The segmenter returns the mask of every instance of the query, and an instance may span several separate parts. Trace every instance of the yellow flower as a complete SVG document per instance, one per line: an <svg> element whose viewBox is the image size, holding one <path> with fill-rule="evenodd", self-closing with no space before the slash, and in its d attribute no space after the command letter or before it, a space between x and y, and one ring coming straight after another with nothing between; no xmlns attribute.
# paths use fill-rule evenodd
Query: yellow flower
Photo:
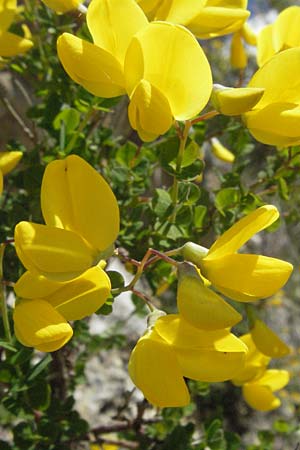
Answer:
<svg viewBox="0 0 300 450"><path fill-rule="evenodd" d="M300 47L300 31L299 27L300 13L300 6L292 6L283 10L277 17L274 23L266 26L259 33L257 40L257 61L259 66L263 65L276 53L295 47Z"/></svg>
<svg viewBox="0 0 300 450"><path fill-rule="evenodd" d="M255 344L259 351L268 356L273 357L281 357L290 354L290 349L264 322L258 319L255 319L253 327L251 331L252 338Z"/></svg>
<svg viewBox="0 0 300 450"><path fill-rule="evenodd" d="M29 222L20 222L15 229L15 244L17 253L24 266L34 275L41 275L53 281L67 281L77 277L87 270L112 253L113 244L118 234L119 228L119 212L117 202L108 184L90 165L81 158L75 155L70 155L64 160L53 161L47 167L44 174L41 190L41 205L43 215L46 225L37 224Z"/></svg>
<svg viewBox="0 0 300 450"><path fill-rule="evenodd" d="M269 411L275 409L279 407L281 403L280 399L273 394L275 392L281 389L287 385L289 381L289 374L287 370L282 370L270 369L272 370L267 370L258 378L250 382L244 384L242 388L243 396L245 400L251 407L260 411Z"/></svg>
<svg viewBox="0 0 300 450"><path fill-rule="evenodd" d="M270 59L257 71L249 82L248 87L265 89L263 96L253 109L243 115L244 122L254 138L263 143L282 147L283 146L300 145L300 79L298 75L300 70L300 48L294 48L280 52Z"/></svg>
<svg viewBox="0 0 300 450"><path fill-rule="evenodd" d="M196 267L185 262L178 265L178 279L177 302L178 311L183 318L192 325L203 330L212 330L228 328L233 326L242 320L242 316L219 296L205 285Z"/></svg>
<svg viewBox="0 0 300 450"><path fill-rule="evenodd" d="M150 20L163 20L183 25L189 29L194 35L201 39L206 39L224 35L234 32L242 27L244 23L251 13L247 9L247 0L161 0L136 0L148 16Z"/></svg>
<svg viewBox="0 0 300 450"><path fill-rule="evenodd" d="M67 322L62 315L57 312L49 303L43 300L23 300L16 304L13 315L14 323L14 328L17 339L25 346L34 347L41 351L50 352L55 351L67 343L72 336L73 332L71 327Z"/></svg>
<svg viewBox="0 0 300 450"><path fill-rule="evenodd" d="M14 287L17 296L21 298L17 303L13 314L15 332L16 336L21 343L26 346L31 346L43 351L53 351L63 346L72 337L72 331L66 321L79 320L97 311L105 302L110 292L111 287L109 278L99 265L89 269L80 276L70 281L62 283L49 280L42 276L34 275L28 271L23 274ZM68 330L67 335L56 339L56 333L60 333L62 329L64 333ZM45 311L44 318L42 322L40 315ZM60 321L57 326L58 317Z"/></svg>
<svg viewBox="0 0 300 450"><path fill-rule="evenodd" d="M17 6L16 0L0 0L0 57L9 57L23 53L29 50L33 45L32 41L21 37L7 31L11 25L16 14Z"/></svg>
<svg viewBox="0 0 300 450"><path fill-rule="evenodd" d="M246 334L239 338L248 346L248 352L246 356L244 367L237 373L232 381L235 385L242 386L242 391L245 401L253 408L262 411L269 411L280 406L281 402L273 393L283 388L289 382L289 373L285 370L275 370L271 369L267 370L267 366L270 362L271 358L263 354L256 346L253 340L253 336Z"/></svg>
<svg viewBox="0 0 300 450"><path fill-rule="evenodd" d="M107 98L127 94L130 99L128 110L130 124L144 141L150 141L163 134L170 128L174 120L188 120L198 114L208 102L212 86L211 71L207 60L199 44L190 32L181 26L163 22L149 23L143 12L134 0L124 0L121 6L119 0L92 0L88 8L87 17L87 24L93 39L93 44L67 33L59 37L57 44L59 58L70 77L94 95Z"/></svg>
<svg viewBox="0 0 300 450"><path fill-rule="evenodd" d="M77 9L82 2L82 0L42 0L45 5L53 10L58 13L63 13Z"/></svg>
<svg viewBox="0 0 300 450"><path fill-rule="evenodd" d="M247 350L242 341L237 338L226 329L210 331L197 328L189 324L179 315L169 315L157 319L153 328L140 338L131 355L129 363L129 373L135 385L139 388L150 403L160 407L171 407L188 405L190 397L183 377L196 380L212 382L228 380L238 371L243 363Z"/></svg>
<svg viewBox="0 0 300 450"><path fill-rule="evenodd" d="M209 251L192 243L187 243L183 248L183 256L188 260L196 264L200 269L203 276L208 280L221 292L230 298L238 301L249 302L268 297L272 295L282 287L287 281L291 273L293 266L287 262L277 259L260 255L244 254L238 254L237 250L245 244L253 235L269 226L278 219L279 215L278 210L273 205L265 205L252 212L240 220L229 229L215 241Z"/></svg>
<svg viewBox="0 0 300 450"><path fill-rule="evenodd" d="M22 157L22 152L18 151L11 151L9 152L0 152L0 194L2 193L3 189L3 179L4 175L5 175L14 169L19 162Z"/></svg>

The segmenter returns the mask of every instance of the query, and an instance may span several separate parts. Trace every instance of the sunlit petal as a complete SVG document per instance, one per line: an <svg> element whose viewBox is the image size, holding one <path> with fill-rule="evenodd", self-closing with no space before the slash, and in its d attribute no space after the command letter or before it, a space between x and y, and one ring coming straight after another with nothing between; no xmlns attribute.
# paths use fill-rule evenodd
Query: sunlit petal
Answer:
<svg viewBox="0 0 300 450"><path fill-rule="evenodd" d="M186 405L190 402L189 394L174 352L170 346L157 336L155 332L148 333L139 340L131 354L129 365L129 373L131 378L134 383L143 393L149 402L158 407L177 407Z"/></svg>
<svg viewBox="0 0 300 450"><path fill-rule="evenodd" d="M72 79L94 95L106 98L119 96L125 93L125 85L122 67L118 60L107 51L97 46L72 35L64 32L58 39L57 44L58 55L65 70Z"/></svg>
<svg viewBox="0 0 300 450"><path fill-rule="evenodd" d="M167 99L161 92L147 81L145 80L141 80L135 89L132 95L128 109L128 114L130 123L133 129L136 129L142 140L150 141L163 134L170 128L173 122L172 113Z"/></svg>
<svg viewBox="0 0 300 450"><path fill-rule="evenodd" d="M93 262L93 253L91 249L83 239L76 233L57 228L26 222L20 222L15 229L15 244L17 253L21 261L29 271L43 275L50 279L57 281L66 281L79 275L89 268Z"/></svg>
<svg viewBox="0 0 300 450"><path fill-rule="evenodd" d="M145 79L163 93L170 105L173 116L178 120L190 119L203 109L208 101L212 87L211 70L205 55L197 41L189 31L181 26L163 22L153 22L134 36L128 49L125 60L125 74L127 90L129 96L141 79Z"/></svg>
<svg viewBox="0 0 300 450"><path fill-rule="evenodd" d="M292 271L293 266L285 261L260 255L236 254L227 255L222 258L202 260L201 268L205 277L209 279L216 286L259 298L265 298L270 296L277 292L287 281Z"/></svg>
<svg viewBox="0 0 300 450"><path fill-rule="evenodd" d="M290 349L264 322L258 319L255 319L254 326L251 330L251 334L254 342L259 351L268 356L273 357L282 357L290 353Z"/></svg>
<svg viewBox="0 0 300 450"><path fill-rule="evenodd" d="M236 252L243 245L254 235L258 232L268 227L278 219L279 215L277 208L272 205L264 205L244 217L237 222L217 239L210 249L208 254L204 259L209 260L215 258L220 258L228 254Z"/></svg>
<svg viewBox="0 0 300 450"><path fill-rule="evenodd" d="M87 17L87 23L95 44L105 50L116 58L123 67L126 50L132 38L137 32L148 24L148 21L142 10L134 0L92 0L88 8Z"/></svg>
<svg viewBox="0 0 300 450"><path fill-rule="evenodd" d="M242 320L242 316L219 296L210 289L204 285L196 270L191 265L179 265L179 280L177 294L177 305L180 315L187 321L194 326L206 330L213 330L230 327ZM185 269L186 266L189 270Z"/></svg>
<svg viewBox="0 0 300 450"><path fill-rule="evenodd" d="M63 160L57 160L50 163L47 167L44 174L41 191L41 203L43 215L46 223L50 226L64 228L68 230L73 230L85 238L93 248L99 251L103 251L113 244L119 232L119 211L116 199L112 191L107 183L97 171L81 158L75 155L72 155Z"/></svg>
<svg viewBox="0 0 300 450"><path fill-rule="evenodd" d="M17 338L23 345L27 346L34 347L41 351L55 351L62 347L72 336L73 332L71 327L61 315L48 303L42 300L21 300L16 306L13 314L15 334Z"/></svg>

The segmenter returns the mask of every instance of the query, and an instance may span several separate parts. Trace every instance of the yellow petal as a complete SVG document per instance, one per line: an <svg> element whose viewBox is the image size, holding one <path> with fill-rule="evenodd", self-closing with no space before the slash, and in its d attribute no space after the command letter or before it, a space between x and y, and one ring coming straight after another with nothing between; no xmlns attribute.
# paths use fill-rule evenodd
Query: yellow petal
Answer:
<svg viewBox="0 0 300 450"><path fill-rule="evenodd" d="M41 205L43 214L45 221L49 226L63 228L74 231L81 235L97 251L104 251L114 243L119 231L119 211L116 199L108 184L97 171L81 158L75 155L72 155L63 160L57 160L50 163L47 167L44 174L41 191Z"/></svg>
<svg viewBox="0 0 300 450"><path fill-rule="evenodd" d="M212 259L206 261L206 257L202 260L201 269L205 277L209 279L213 285L216 285L222 292L222 288L229 289L235 292L245 294L258 298L265 298L270 296L277 292L287 281L292 271L293 266L285 261L260 255L238 254L227 255L222 258Z"/></svg>
<svg viewBox="0 0 300 450"><path fill-rule="evenodd" d="M148 24L148 20L142 10L134 0L101 0L92 0L88 8L87 17L87 23L95 44L105 50L116 58L123 68L124 59L126 51L132 38L137 32Z"/></svg>
<svg viewBox="0 0 300 450"><path fill-rule="evenodd" d="M270 369L271 370L266 370L262 376L259 379L255 380L255 383L261 385L266 386L270 388L272 392L278 391L287 385L290 379L290 376L288 371L284 370Z"/></svg>
<svg viewBox="0 0 300 450"><path fill-rule="evenodd" d="M300 34L299 30L300 10L300 6L292 6L282 11L278 16L273 26L273 38L275 53L289 48L296 47L300 47Z"/></svg>
<svg viewBox="0 0 300 450"><path fill-rule="evenodd" d="M199 349L202 351L210 351L214 350L218 352L247 352L247 347L241 340L237 338L226 329L216 330L202 330L191 325L179 315L173 314L161 317L156 322L154 328L162 339L175 348L180 348L184 349L191 348Z"/></svg>
<svg viewBox="0 0 300 450"><path fill-rule="evenodd" d="M242 38L240 32L237 32L233 34L231 45L230 61L233 68L240 69L244 69L247 65L248 57L247 59L247 54L245 50Z"/></svg>
<svg viewBox="0 0 300 450"><path fill-rule="evenodd" d="M60 282L50 280L39 274L26 271L17 281L14 286L14 290L17 296L21 298L30 299L43 298L48 295L58 290L61 286Z"/></svg>
<svg viewBox="0 0 300 450"><path fill-rule="evenodd" d="M145 80L141 80L133 92L128 109L128 114L130 123L133 129L136 129L142 140L149 141L153 140L160 135L166 133L171 126L173 121L171 109L167 99L157 88Z"/></svg>
<svg viewBox="0 0 300 450"><path fill-rule="evenodd" d="M273 41L273 24L270 24L266 26L259 32L257 39L257 62L259 66L261 66L265 64L275 53L275 51Z"/></svg>
<svg viewBox="0 0 300 450"><path fill-rule="evenodd" d="M5 175L14 169L19 162L22 157L23 153L19 151L11 151L7 152L0 152L0 169L3 175Z"/></svg>
<svg viewBox="0 0 300 450"><path fill-rule="evenodd" d="M65 345L72 336L73 332L71 327L61 315L48 303L42 300L22 300L17 305L14 310L13 316L15 333L17 338L23 345L33 347L41 351L55 351Z"/></svg>
<svg viewBox="0 0 300 450"><path fill-rule="evenodd" d="M211 139L211 145L212 153L220 160L224 162L230 163L234 163L235 158L234 154L224 146L223 145L218 139L214 137L214 138Z"/></svg>
<svg viewBox="0 0 300 450"><path fill-rule="evenodd" d="M211 99L216 109L223 114L231 116L238 115L242 114L252 109L258 102L264 94L264 88L228 88L218 85L214 85L214 87Z"/></svg>
<svg viewBox="0 0 300 450"><path fill-rule="evenodd" d="M175 351L181 369L184 376L195 380L209 382L219 382L231 379L239 369L243 366L246 352L231 352L203 351L202 349L176 348Z"/></svg>
<svg viewBox="0 0 300 450"><path fill-rule="evenodd" d="M255 383L247 383L243 385L242 391L244 398L248 405L254 409L261 411L270 411L279 407L281 402L272 392L269 387L259 385Z"/></svg>
<svg viewBox="0 0 300 450"><path fill-rule="evenodd" d="M89 92L97 96L107 98L119 96L125 93L125 85L122 67L115 57L105 50L97 46L72 35L64 32L58 39L57 44L58 55L65 70L74 81L81 85Z"/></svg>
<svg viewBox="0 0 300 450"><path fill-rule="evenodd" d="M245 23L244 23L240 31L241 31L242 36L246 43L250 45L255 46L257 45L257 37L254 31L247 22Z"/></svg>
<svg viewBox="0 0 300 450"><path fill-rule="evenodd" d="M73 10L77 9L79 5L82 2L79 0L42 0L44 4L58 13L64 13Z"/></svg>
<svg viewBox="0 0 300 450"><path fill-rule="evenodd" d="M300 71L300 48L293 48L282 52L278 53L268 61L257 71L249 82L248 87L254 87L265 88L265 92L260 101L256 106L256 109L261 109L270 104L275 103L283 103L300 104L300 78L297 76Z"/></svg>
<svg viewBox="0 0 300 450"><path fill-rule="evenodd" d="M174 0L170 1L164 1L161 6L158 10L156 14L156 20L163 20L187 26L188 23L203 10L204 5L206 4L206 0Z"/></svg>
<svg viewBox="0 0 300 450"><path fill-rule="evenodd" d="M33 273L37 273L55 281L66 281L76 277L89 268L93 262L93 254L90 248L84 240L76 233L57 228L26 222L20 222L15 229L15 245L18 256L25 267Z"/></svg>
<svg viewBox="0 0 300 450"><path fill-rule="evenodd" d="M168 100L173 116L178 120L186 120L191 118L204 108L208 101L212 87L211 69L205 55L200 46L192 34L183 27L164 22L153 22L135 35L128 49L125 60L125 74L127 91L130 96L137 83L143 78L156 87Z"/></svg>
<svg viewBox="0 0 300 450"><path fill-rule="evenodd" d="M251 334L254 342L257 348L264 354L271 357L282 357L290 353L290 348L269 328L262 320L256 319L254 323L254 326L251 330Z"/></svg>
<svg viewBox="0 0 300 450"><path fill-rule="evenodd" d="M136 0L138 4L142 9L150 20L154 20L155 15L158 8L163 1L164 0Z"/></svg>
<svg viewBox="0 0 300 450"><path fill-rule="evenodd" d="M230 8L215 6L209 6L209 1L206 7L202 10L200 14L192 19L186 26L200 39L207 39L232 33L240 29L251 13L245 9L239 8L238 7Z"/></svg>
<svg viewBox="0 0 300 450"><path fill-rule="evenodd" d="M278 219L279 215L277 208L272 205L265 205L250 213L238 221L217 239L210 249L208 254L204 259L209 260L215 258L220 258L228 254L233 253L241 247L254 235L258 232L268 227Z"/></svg>
<svg viewBox="0 0 300 450"><path fill-rule="evenodd" d="M271 358L265 355L258 350L253 341L252 337L250 333L240 336L240 340L247 346L248 350L246 357L245 364L235 375L232 381L235 385L241 385L246 382L250 381L259 377L265 372L267 366L271 360Z"/></svg>
<svg viewBox="0 0 300 450"><path fill-rule="evenodd" d="M175 355L170 346L152 332L146 334L139 340L131 354L129 365L129 373L132 380L137 387L141 390L148 401L154 405L160 407L175 407L184 406L188 404L190 400L188 391Z"/></svg>
<svg viewBox="0 0 300 450"><path fill-rule="evenodd" d="M79 277L69 282L63 283L60 288L50 295L45 298L66 320L79 320L97 311L105 302L110 293L111 286L109 278L105 272L100 267L96 266L85 272Z"/></svg>
<svg viewBox="0 0 300 450"><path fill-rule="evenodd" d="M251 111L245 115L245 122L251 134L259 141L268 145L285 146L298 145L300 142L300 132L299 128L300 110L296 104L286 103L272 103L259 110Z"/></svg>
<svg viewBox="0 0 300 450"><path fill-rule="evenodd" d="M16 0L2 0L0 4L0 26L1 32L3 32L7 30L13 21L13 19L16 14L17 7L17 3Z"/></svg>
<svg viewBox="0 0 300 450"><path fill-rule="evenodd" d="M177 297L177 305L180 315L193 326L206 330L213 330L230 327L242 320L242 316L220 297L210 289L204 285L195 268L188 264L184 263L179 266L179 279Z"/></svg>
<svg viewBox="0 0 300 450"><path fill-rule="evenodd" d="M8 57L24 53L28 51L33 46L33 42L29 40L9 32L3 32L0 36L0 55L3 57Z"/></svg>

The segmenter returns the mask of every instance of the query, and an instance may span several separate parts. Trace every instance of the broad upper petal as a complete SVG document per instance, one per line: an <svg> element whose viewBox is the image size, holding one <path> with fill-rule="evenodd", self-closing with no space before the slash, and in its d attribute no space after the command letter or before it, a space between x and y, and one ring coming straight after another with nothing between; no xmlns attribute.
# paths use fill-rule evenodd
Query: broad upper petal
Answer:
<svg viewBox="0 0 300 450"><path fill-rule="evenodd" d="M253 327L251 330L251 334L254 342L259 351L266 355L274 358L278 357L282 357L290 353L290 348L279 338L275 332L266 325L262 320L256 319Z"/></svg>
<svg viewBox="0 0 300 450"><path fill-rule="evenodd" d="M119 231L119 211L117 201L111 189L108 184L100 174L85 161L81 158L75 155L70 155L66 159L53 161L46 168L42 182L41 195L41 205L44 218L46 223L50 226L63 228L74 231L81 235L96 251L104 251L114 243Z"/></svg>
<svg viewBox="0 0 300 450"><path fill-rule="evenodd" d="M142 10L134 0L92 0L88 8L87 17L87 23L95 44L114 56L123 68L125 54L132 38L137 32L148 24L148 20Z"/></svg>
<svg viewBox="0 0 300 450"><path fill-rule="evenodd" d="M210 67L206 57L200 46L192 34L184 27L164 22L153 22L136 34L132 40L127 52L124 67L127 91L129 96L141 79L147 80L161 92L167 99L170 105L173 116L178 120L186 120L193 117L202 110L207 103L212 89L212 80Z"/></svg>

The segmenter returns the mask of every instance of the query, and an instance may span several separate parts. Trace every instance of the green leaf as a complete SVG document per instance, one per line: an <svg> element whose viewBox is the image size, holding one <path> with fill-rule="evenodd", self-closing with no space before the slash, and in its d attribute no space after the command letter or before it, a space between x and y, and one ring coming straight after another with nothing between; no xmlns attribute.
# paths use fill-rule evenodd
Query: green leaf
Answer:
<svg viewBox="0 0 300 450"><path fill-rule="evenodd" d="M52 360L52 358L51 354L47 354L41 361L32 368L27 379L29 382L35 379L49 364Z"/></svg>
<svg viewBox="0 0 300 450"><path fill-rule="evenodd" d="M11 344L3 340L0 340L0 347L2 347L12 352L17 352L17 349Z"/></svg>
<svg viewBox="0 0 300 450"><path fill-rule="evenodd" d="M206 219L207 211L207 207L203 205L198 205L194 208L193 221L193 222L196 228L202 229L204 226L204 224Z"/></svg>
<svg viewBox="0 0 300 450"><path fill-rule="evenodd" d="M122 274L117 271L109 270L106 272L110 279L112 289L120 288L124 287L125 283L124 276L123 278Z"/></svg>
<svg viewBox="0 0 300 450"><path fill-rule="evenodd" d="M172 200L170 194L165 190L159 188L155 190L155 194L152 203L153 210L157 216L161 218L170 213L171 211L172 204Z"/></svg>
<svg viewBox="0 0 300 450"><path fill-rule="evenodd" d="M39 380L39 381L30 387L27 392L28 399L30 404L32 408L36 410L43 411L47 410L50 404L51 396L51 389L49 384L44 380Z"/></svg>
<svg viewBox="0 0 300 450"><path fill-rule="evenodd" d="M215 201L216 208L222 213L226 210L232 208L239 203L240 199L240 190L237 188L228 187L230 188L225 188L219 191L216 196Z"/></svg>
<svg viewBox="0 0 300 450"><path fill-rule="evenodd" d="M280 193L281 198L283 198L285 200L289 200L289 189L286 180L283 178L279 178L278 181L279 195Z"/></svg>
<svg viewBox="0 0 300 450"><path fill-rule="evenodd" d="M224 437L224 432L223 430L221 421L218 419L214 419L210 424L206 430L207 445L212 449L210 450L226 450L226 443Z"/></svg>
<svg viewBox="0 0 300 450"><path fill-rule="evenodd" d="M62 122L64 125L66 135L67 134L69 134L75 130L78 126L80 122L80 114L76 109L72 108L66 108L61 111L55 118L53 122L53 128L56 130L60 130L62 126Z"/></svg>

